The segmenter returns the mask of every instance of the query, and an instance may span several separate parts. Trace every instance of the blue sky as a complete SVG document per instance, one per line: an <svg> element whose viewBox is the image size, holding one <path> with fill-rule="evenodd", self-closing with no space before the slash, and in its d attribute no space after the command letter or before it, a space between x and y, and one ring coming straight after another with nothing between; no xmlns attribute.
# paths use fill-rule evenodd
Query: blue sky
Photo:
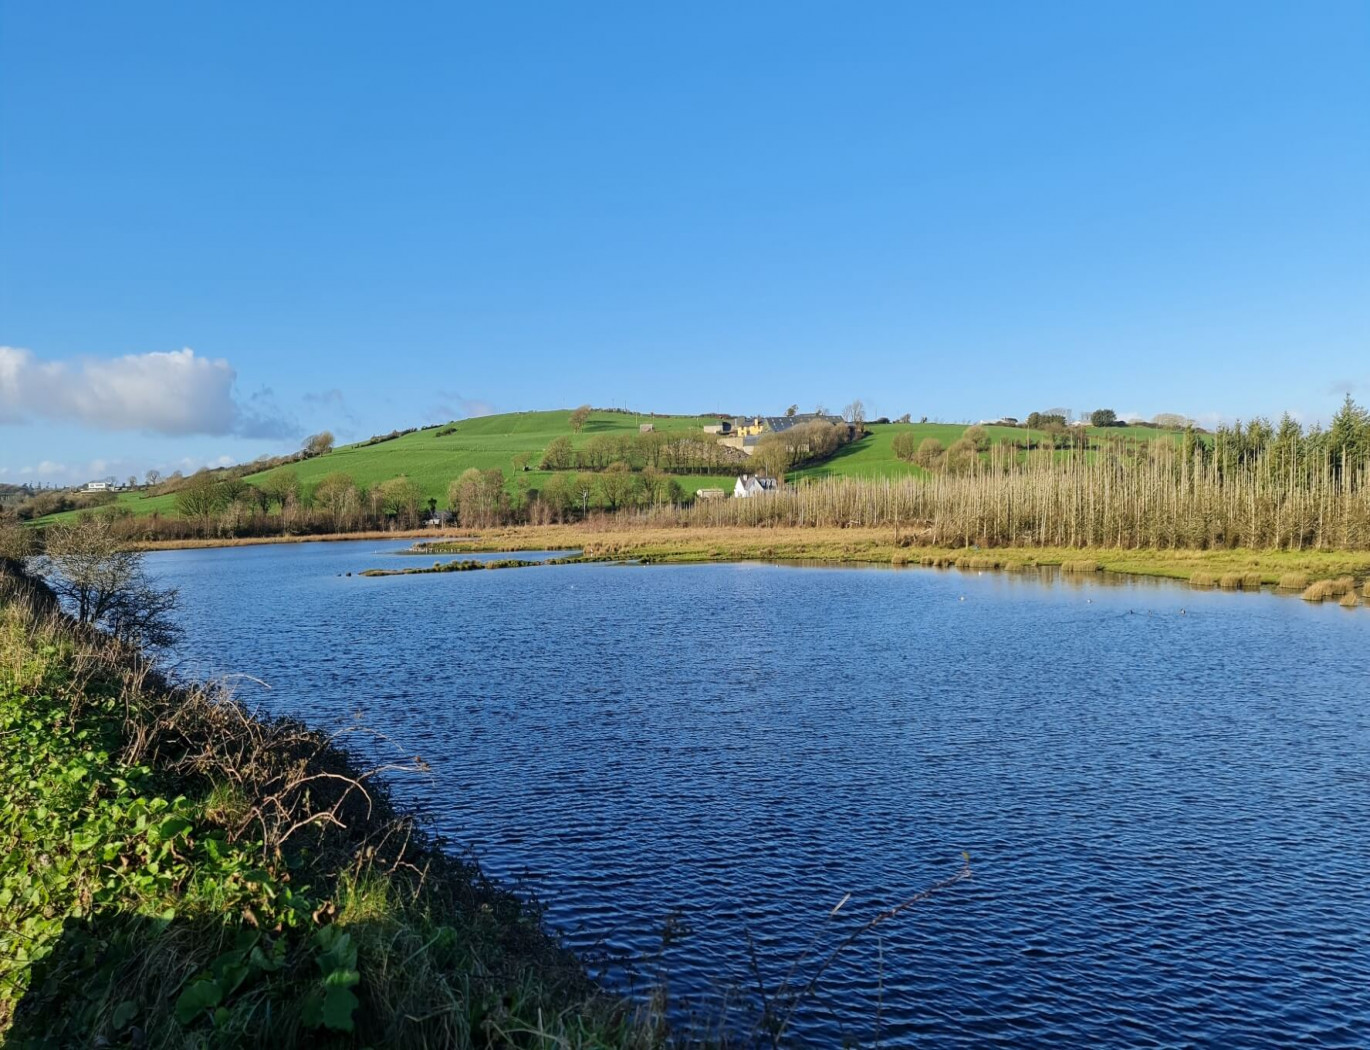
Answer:
<svg viewBox="0 0 1370 1050"><path fill-rule="evenodd" d="M1364 3L582 4L37 4L0 0L0 385L0 481L63 480L239 459L296 448L303 433L327 426L344 439L468 414L592 403L662 411L769 411L863 399L872 412L969 420L1056 406L1215 419L1290 412L1326 419L1347 390L1370 401L1370 6Z"/></svg>

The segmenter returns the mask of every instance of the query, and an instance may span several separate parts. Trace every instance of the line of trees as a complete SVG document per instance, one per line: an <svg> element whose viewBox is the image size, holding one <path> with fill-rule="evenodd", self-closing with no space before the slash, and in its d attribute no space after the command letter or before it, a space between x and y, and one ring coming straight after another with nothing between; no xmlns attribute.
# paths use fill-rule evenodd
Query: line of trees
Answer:
<svg viewBox="0 0 1370 1050"><path fill-rule="evenodd" d="M828 459L850 440L851 432L846 426L837 426L823 420L813 420L782 431L763 434L759 439L751 460L752 466L776 478L782 478L790 471L806 464ZM864 409L858 401L847 407L847 414L854 428L864 428Z"/></svg>
<svg viewBox="0 0 1370 1050"><path fill-rule="evenodd" d="M539 462L541 469L555 471L604 471L616 464L625 464L630 471L641 471L649 468L673 474L700 474L741 473L747 470L747 458L741 451L721 444L717 437L693 430L636 433L609 433L592 436L577 448L566 435L553 439L543 452Z"/></svg>
<svg viewBox="0 0 1370 1050"><path fill-rule="evenodd" d="M278 470L254 483L204 470L186 479L176 492L176 513L136 515L127 507L107 504L90 514L108 525L120 540L138 540L301 535L418 528L434 518L472 528L517 523L554 523L578 519L597 511L613 511L681 503L686 498L678 480L653 466L635 472L619 461L599 472L571 471L556 473L537 488L516 473L512 487L504 470L469 468L447 485L445 503L427 494L417 481L404 475L372 485L359 484L346 472L334 472L306 485L293 470Z"/></svg>

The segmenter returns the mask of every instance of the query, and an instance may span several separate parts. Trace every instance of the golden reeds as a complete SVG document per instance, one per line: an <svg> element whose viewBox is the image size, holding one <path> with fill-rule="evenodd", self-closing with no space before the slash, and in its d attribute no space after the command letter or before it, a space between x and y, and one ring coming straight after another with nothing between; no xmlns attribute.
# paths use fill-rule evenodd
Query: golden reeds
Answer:
<svg viewBox="0 0 1370 1050"><path fill-rule="evenodd" d="M937 473L925 478L879 479L834 478L789 484L777 492L747 499L700 501L689 507L634 511L624 516L638 523L702 525L834 527L870 526L907 528L924 545L955 548L1020 546L1181 549L1370 550L1370 461L1358 464L1304 463L1291 470L1265 454L1241 464L1222 465L1201 455L1188 460L1175 443L1156 441L1073 454L1017 453L997 445L965 473Z"/></svg>
<svg viewBox="0 0 1370 1050"><path fill-rule="evenodd" d="M1354 597L1354 580L1350 577L1342 577L1335 579L1317 581L1304 590L1301 596L1306 601L1323 601L1334 598L1340 598L1349 594Z"/></svg>

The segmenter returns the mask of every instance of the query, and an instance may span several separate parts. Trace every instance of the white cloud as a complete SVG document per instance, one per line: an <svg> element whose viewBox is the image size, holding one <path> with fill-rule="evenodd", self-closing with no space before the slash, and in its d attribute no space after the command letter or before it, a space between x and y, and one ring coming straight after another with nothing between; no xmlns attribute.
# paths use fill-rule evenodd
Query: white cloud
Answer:
<svg viewBox="0 0 1370 1050"><path fill-rule="evenodd" d="M143 477L145 464L130 458L96 458L89 461L74 463L46 460L20 467L11 472L23 481L62 485L77 485L111 476L122 484L129 476ZM163 477L177 470L187 475L206 467L213 468L231 466L239 461L231 456L223 454L216 456L193 457L188 456L155 464ZM8 468L0 468L0 477L8 473Z"/></svg>
<svg viewBox="0 0 1370 1050"><path fill-rule="evenodd" d="M198 357L192 349L131 355L108 359L81 358L70 361L43 361L26 349L0 346L0 424L43 420L77 423L100 430L138 430L170 435L247 433L253 436L274 435L290 430L288 422L262 412L263 406L254 403L245 410L234 397L235 371L226 360Z"/></svg>
<svg viewBox="0 0 1370 1050"><path fill-rule="evenodd" d="M431 406L428 413L430 419L445 420L482 416L494 414L496 410L493 404L483 399L464 397L457 391L438 390L436 394L438 401Z"/></svg>

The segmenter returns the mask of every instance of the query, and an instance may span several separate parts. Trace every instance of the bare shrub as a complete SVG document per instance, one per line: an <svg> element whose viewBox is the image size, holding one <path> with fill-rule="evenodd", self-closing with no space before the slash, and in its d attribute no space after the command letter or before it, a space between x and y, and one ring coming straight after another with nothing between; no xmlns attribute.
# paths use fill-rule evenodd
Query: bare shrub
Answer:
<svg viewBox="0 0 1370 1050"><path fill-rule="evenodd" d="M118 537L108 518L90 517L46 529L40 568L60 602L79 622L104 629L122 642L159 648L173 644L182 632L172 618L178 597L175 589L157 587L145 573L142 554L128 549Z"/></svg>

